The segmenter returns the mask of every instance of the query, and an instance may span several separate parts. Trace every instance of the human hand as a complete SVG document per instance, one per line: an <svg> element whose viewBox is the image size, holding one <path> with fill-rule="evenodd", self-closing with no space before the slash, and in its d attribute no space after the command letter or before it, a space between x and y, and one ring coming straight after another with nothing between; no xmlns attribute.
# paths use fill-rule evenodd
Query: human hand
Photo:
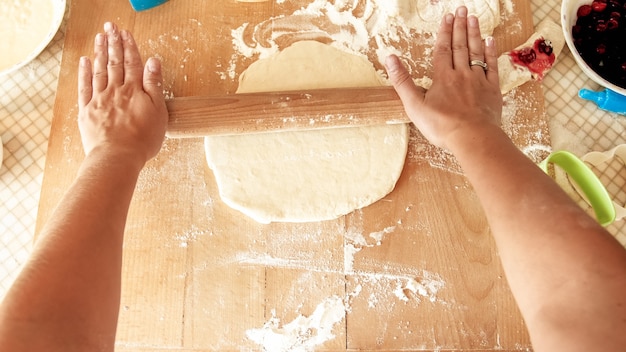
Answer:
<svg viewBox="0 0 626 352"><path fill-rule="evenodd" d="M79 64L78 85L78 124L85 153L89 155L95 149L102 148L103 152L118 156L122 155L137 158L141 166L159 152L164 138L168 117L162 89L162 77L160 61L151 57L144 67L136 44L130 32L118 29L113 23L104 23L105 34L100 33L95 36L93 69L89 58L82 57Z"/></svg>
<svg viewBox="0 0 626 352"><path fill-rule="evenodd" d="M433 53L433 85L428 91L415 85L406 69L395 55L388 57L385 64L391 81L402 101L408 116L425 137L432 143L443 148L452 149L451 143L457 133L472 133L486 126L499 126L502 110L502 98L499 87L497 55L493 38L487 38L484 46L481 38L478 20L475 16L467 16L467 8L459 7L456 12L456 16L449 14L442 20ZM470 66L470 60L478 60L486 62L488 66L487 71L479 66Z"/></svg>

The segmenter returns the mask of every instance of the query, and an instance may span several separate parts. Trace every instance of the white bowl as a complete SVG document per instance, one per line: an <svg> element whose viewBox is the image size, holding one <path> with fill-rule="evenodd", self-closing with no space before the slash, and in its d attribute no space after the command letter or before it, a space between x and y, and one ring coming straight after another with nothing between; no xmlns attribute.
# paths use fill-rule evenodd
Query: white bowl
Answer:
<svg viewBox="0 0 626 352"><path fill-rule="evenodd" d="M575 24L577 19L577 10L582 5L591 4L593 0L563 0L561 10L561 24L566 42L577 64L586 75L595 82L602 86L610 89L622 95L626 95L626 89L618 86L606 80L592 70L590 66L583 60L575 46L573 41L572 28Z"/></svg>
<svg viewBox="0 0 626 352"><path fill-rule="evenodd" d="M52 2L53 8L52 22L46 36L42 38L38 45L26 56L20 59L12 65L0 70L0 76L2 76L15 71L27 64L37 57L47 46L51 42L58 30L63 20L66 8L66 0L48 0Z"/></svg>

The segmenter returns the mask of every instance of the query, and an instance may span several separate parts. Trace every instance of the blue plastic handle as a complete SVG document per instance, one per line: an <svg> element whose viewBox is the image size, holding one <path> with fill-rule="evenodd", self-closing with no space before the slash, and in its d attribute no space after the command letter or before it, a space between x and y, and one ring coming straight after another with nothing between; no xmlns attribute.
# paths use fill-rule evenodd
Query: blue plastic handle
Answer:
<svg viewBox="0 0 626 352"><path fill-rule="evenodd" d="M598 92L587 89L581 89L579 92L579 97L593 102L600 108L607 111L612 112L619 114L626 115L626 96L622 95L611 90L608 88Z"/></svg>
<svg viewBox="0 0 626 352"><path fill-rule="evenodd" d="M135 11L142 11L147 10L160 5L168 1L166 0L130 0L131 5Z"/></svg>

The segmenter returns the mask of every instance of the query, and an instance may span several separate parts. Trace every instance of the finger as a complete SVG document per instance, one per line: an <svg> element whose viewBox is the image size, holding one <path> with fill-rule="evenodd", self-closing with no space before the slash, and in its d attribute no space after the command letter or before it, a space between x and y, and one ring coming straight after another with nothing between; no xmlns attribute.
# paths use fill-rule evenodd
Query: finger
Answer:
<svg viewBox="0 0 626 352"><path fill-rule="evenodd" d="M457 10L453 26L452 41L452 46L453 64L455 69L462 69L469 68L468 40L467 37L467 8L464 6L460 6Z"/></svg>
<svg viewBox="0 0 626 352"><path fill-rule="evenodd" d="M452 57L452 46L451 48L453 26L454 20L454 15L450 14L446 14L442 20L437 36L433 51L433 66L435 73L442 69L444 70L453 68Z"/></svg>
<svg viewBox="0 0 626 352"><path fill-rule="evenodd" d="M499 85L498 60L498 54L494 38L490 36L485 39L485 62L487 63L488 67L486 74L487 79L490 83L494 84Z"/></svg>
<svg viewBox="0 0 626 352"><path fill-rule="evenodd" d="M79 62L78 77L78 104L79 108L82 108L88 104L91 99L93 95L92 76L92 69L90 60L86 57L81 57Z"/></svg>
<svg viewBox="0 0 626 352"><path fill-rule="evenodd" d="M159 59L153 58L149 58L143 70L143 88L146 93L151 97L152 101L156 103L161 101L164 102L162 83L163 81L161 63Z"/></svg>
<svg viewBox="0 0 626 352"><path fill-rule="evenodd" d="M94 51L93 80L93 90L96 92L101 92L107 87L108 77L107 67L108 57L107 51L106 36L100 33L95 36Z"/></svg>
<svg viewBox="0 0 626 352"><path fill-rule="evenodd" d="M468 50L469 56L468 61L476 60L485 61L483 43L481 37L478 19L476 16L469 16L467 20L467 34ZM481 66L470 66L473 71L484 73L484 70Z"/></svg>
<svg viewBox="0 0 626 352"><path fill-rule="evenodd" d="M385 65L391 82L402 102L405 109L410 117L413 114L409 113L415 109L415 102L419 105L423 104L425 91L422 87L416 86L405 67L395 55L391 55L385 60Z"/></svg>
<svg viewBox="0 0 626 352"><path fill-rule="evenodd" d="M143 71L144 69L140 55L132 35L129 31L122 30L120 33L123 45L124 69L124 84L135 84L139 87L142 83Z"/></svg>
<svg viewBox="0 0 626 352"><path fill-rule="evenodd" d="M108 48L108 62L107 66L108 72L108 85L122 85L124 81L124 54L122 42L117 26L110 22L106 22L104 26L107 38Z"/></svg>

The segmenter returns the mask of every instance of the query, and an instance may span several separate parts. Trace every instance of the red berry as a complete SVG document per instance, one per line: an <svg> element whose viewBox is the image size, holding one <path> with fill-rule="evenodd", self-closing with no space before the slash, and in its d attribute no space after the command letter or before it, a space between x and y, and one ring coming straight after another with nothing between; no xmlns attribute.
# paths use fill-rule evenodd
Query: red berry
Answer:
<svg viewBox="0 0 626 352"><path fill-rule="evenodd" d="M519 60L524 63L526 64L530 64L536 60L536 55L535 51L531 48L524 48L519 51L518 56Z"/></svg>
<svg viewBox="0 0 626 352"><path fill-rule="evenodd" d="M549 40L545 40L545 39L540 42L539 42L537 47L539 52L543 53L549 56L553 53L553 49L552 44Z"/></svg>
<svg viewBox="0 0 626 352"><path fill-rule="evenodd" d="M593 1L591 5L592 10L596 12L601 12L605 10L607 6L607 2Z"/></svg>
<svg viewBox="0 0 626 352"><path fill-rule="evenodd" d="M609 81L621 87L626 87L626 30L626 0L588 0L588 5L579 6L577 10L578 18L576 24L571 28L575 46L577 50L594 71ZM536 48L537 53L541 53L543 48Z"/></svg>
<svg viewBox="0 0 626 352"><path fill-rule="evenodd" d="M587 16L591 13L592 9L590 5L583 5L579 7L577 11L577 16L579 17L583 17Z"/></svg>

